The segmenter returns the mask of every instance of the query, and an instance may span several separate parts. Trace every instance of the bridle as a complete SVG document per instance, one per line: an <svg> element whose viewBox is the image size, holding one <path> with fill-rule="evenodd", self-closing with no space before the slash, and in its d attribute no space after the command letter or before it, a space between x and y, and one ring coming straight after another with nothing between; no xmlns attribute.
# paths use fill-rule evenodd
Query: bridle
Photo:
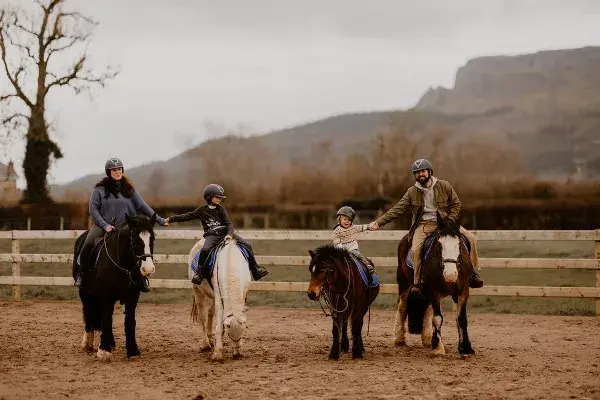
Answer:
<svg viewBox="0 0 600 400"><path fill-rule="evenodd" d="M129 281L129 285L138 285L134 281L131 272L131 270L123 267L112 258L109 252L108 248L106 244L108 238L113 231L105 233L103 242L103 246L108 257L112 264L122 271L125 272L128 277ZM133 242L133 232L130 228L129 246L131 254L135 261L135 264L138 269L141 268L142 262L148 258L153 259L153 254L146 253L139 255L135 254ZM116 258L118 259L120 254L119 249L120 238L121 230L119 229L117 233L117 254Z"/></svg>

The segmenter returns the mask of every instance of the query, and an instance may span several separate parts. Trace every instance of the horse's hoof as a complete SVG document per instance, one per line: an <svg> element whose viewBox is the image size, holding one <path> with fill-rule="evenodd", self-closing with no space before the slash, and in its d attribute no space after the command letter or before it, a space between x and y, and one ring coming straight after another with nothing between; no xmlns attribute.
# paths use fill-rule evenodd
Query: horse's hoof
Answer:
<svg viewBox="0 0 600 400"><path fill-rule="evenodd" d="M474 355L475 353L475 351L471 348L467 348L469 349L459 349L459 354L460 352L461 357L466 358L471 355Z"/></svg>
<svg viewBox="0 0 600 400"><path fill-rule="evenodd" d="M102 361L106 361L106 362L110 361L112 357L112 353L101 349L99 348L97 352L97 358L101 360Z"/></svg>
<svg viewBox="0 0 600 400"><path fill-rule="evenodd" d="M352 357L354 359L363 359L363 354L361 353L355 353L357 354L353 354Z"/></svg>
<svg viewBox="0 0 600 400"><path fill-rule="evenodd" d="M128 361L138 361L140 359L140 355L136 355L128 357Z"/></svg>
<svg viewBox="0 0 600 400"><path fill-rule="evenodd" d="M335 355L336 354L330 354L329 356L329 360L338 361L339 359L339 354Z"/></svg>
<svg viewBox="0 0 600 400"><path fill-rule="evenodd" d="M212 361L223 362L224 360L223 356L221 352L214 352L211 357L211 359Z"/></svg>
<svg viewBox="0 0 600 400"><path fill-rule="evenodd" d="M436 348L432 350L432 355L435 357L442 357L446 355L445 349L442 343L440 342Z"/></svg>
<svg viewBox="0 0 600 400"><path fill-rule="evenodd" d="M209 352L213 349L212 348L209 344L208 346L202 347L200 348L200 352L206 353L204 352Z"/></svg>
<svg viewBox="0 0 600 400"><path fill-rule="evenodd" d="M432 346L432 338L433 337L430 336L422 338L422 343L423 347L432 349L431 348Z"/></svg>
<svg viewBox="0 0 600 400"><path fill-rule="evenodd" d="M402 347L407 345L405 339L395 339L394 342L395 346Z"/></svg>
<svg viewBox="0 0 600 400"><path fill-rule="evenodd" d="M242 358L243 357L241 353L237 352L239 353L234 353L232 357L234 360L238 360Z"/></svg>

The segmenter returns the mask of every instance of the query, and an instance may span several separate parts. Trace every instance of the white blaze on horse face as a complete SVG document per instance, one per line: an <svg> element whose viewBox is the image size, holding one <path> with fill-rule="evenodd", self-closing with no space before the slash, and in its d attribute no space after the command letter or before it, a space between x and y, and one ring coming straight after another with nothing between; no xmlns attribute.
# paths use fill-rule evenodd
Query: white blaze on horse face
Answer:
<svg viewBox="0 0 600 400"><path fill-rule="evenodd" d="M140 270L142 275L146 277L154 273L155 271L155 266L151 257L146 257L141 264ZM139 233L139 238L143 241L144 245L144 254L151 254L150 245L150 233L146 231Z"/></svg>
<svg viewBox="0 0 600 400"><path fill-rule="evenodd" d="M449 236L445 236L438 239L442 246L442 256L443 260L451 260L458 261L459 255L460 254L459 239L456 237ZM443 270L443 275L446 281L447 282L452 283L456 282L458 278L458 274L457 263L453 262L443 262L444 267Z"/></svg>

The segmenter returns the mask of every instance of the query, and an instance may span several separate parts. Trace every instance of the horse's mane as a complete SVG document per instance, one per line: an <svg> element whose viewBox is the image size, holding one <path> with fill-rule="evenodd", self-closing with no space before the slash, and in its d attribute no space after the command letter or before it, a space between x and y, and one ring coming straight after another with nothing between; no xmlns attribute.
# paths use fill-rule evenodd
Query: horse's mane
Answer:
<svg viewBox="0 0 600 400"><path fill-rule="evenodd" d="M146 231L153 234L153 225L150 218L143 214L135 214L131 219L135 220L136 230L142 231ZM123 230L125 229L129 229L129 225L126 219L119 228Z"/></svg>
<svg viewBox="0 0 600 400"><path fill-rule="evenodd" d="M458 237L460 230L460 226L453 221L446 219L442 219L438 218L437 229L438 234L440 237L447 236Z"/></svg>
<svg viewBox="0 0 600 400"><path fill-rule="evenodd" d="M349 252L343 248L337 247L331 244L327 244L319 247L315 249L315 259L322 261L329 259L336 259L343 260L349 256Z"/></svg>

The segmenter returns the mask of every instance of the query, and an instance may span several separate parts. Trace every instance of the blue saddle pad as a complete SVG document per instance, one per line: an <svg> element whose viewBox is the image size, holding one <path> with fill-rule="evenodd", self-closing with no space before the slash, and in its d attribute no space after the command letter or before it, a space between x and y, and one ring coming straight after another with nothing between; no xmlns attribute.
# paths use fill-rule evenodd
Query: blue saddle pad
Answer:
<svg viewBox="0 0 600 400"><path fill-rule="evenodd" d="M435 234L432 234L427 237L423 245L422 255L421 262L423 263L427 258L430 252L437 237ZM414 269L412 257L412 247L407 254L406 263L409 268ZM465 235L461 233L460 235L460 239L467 250L468 253L470 253L470 245L468 240Z"/></svg>
<svg viewBox="0 0 600 400"><path fill-rule="evenodd" d="M350 255L360 274L365 288L368 288L368 271L364 263L352 254L350 252ZM377 273L374 273L372 277L372 281L371 286L373 288L379 286L379 279Z"/></svg>
<svg viewBox="0 0 600 400"><path fill-rule="evenodd" d="M212 249L210 253L206 262L207 266L210 275L211 277L215 266L218 252L223 246L217 246ZM199 266L198 264L200 255L200 251L198 251L192 260L191 268L195 273L198 272ZM250 254L250 250L237 241L236 244L241 251L247 262Z"/></svg>

